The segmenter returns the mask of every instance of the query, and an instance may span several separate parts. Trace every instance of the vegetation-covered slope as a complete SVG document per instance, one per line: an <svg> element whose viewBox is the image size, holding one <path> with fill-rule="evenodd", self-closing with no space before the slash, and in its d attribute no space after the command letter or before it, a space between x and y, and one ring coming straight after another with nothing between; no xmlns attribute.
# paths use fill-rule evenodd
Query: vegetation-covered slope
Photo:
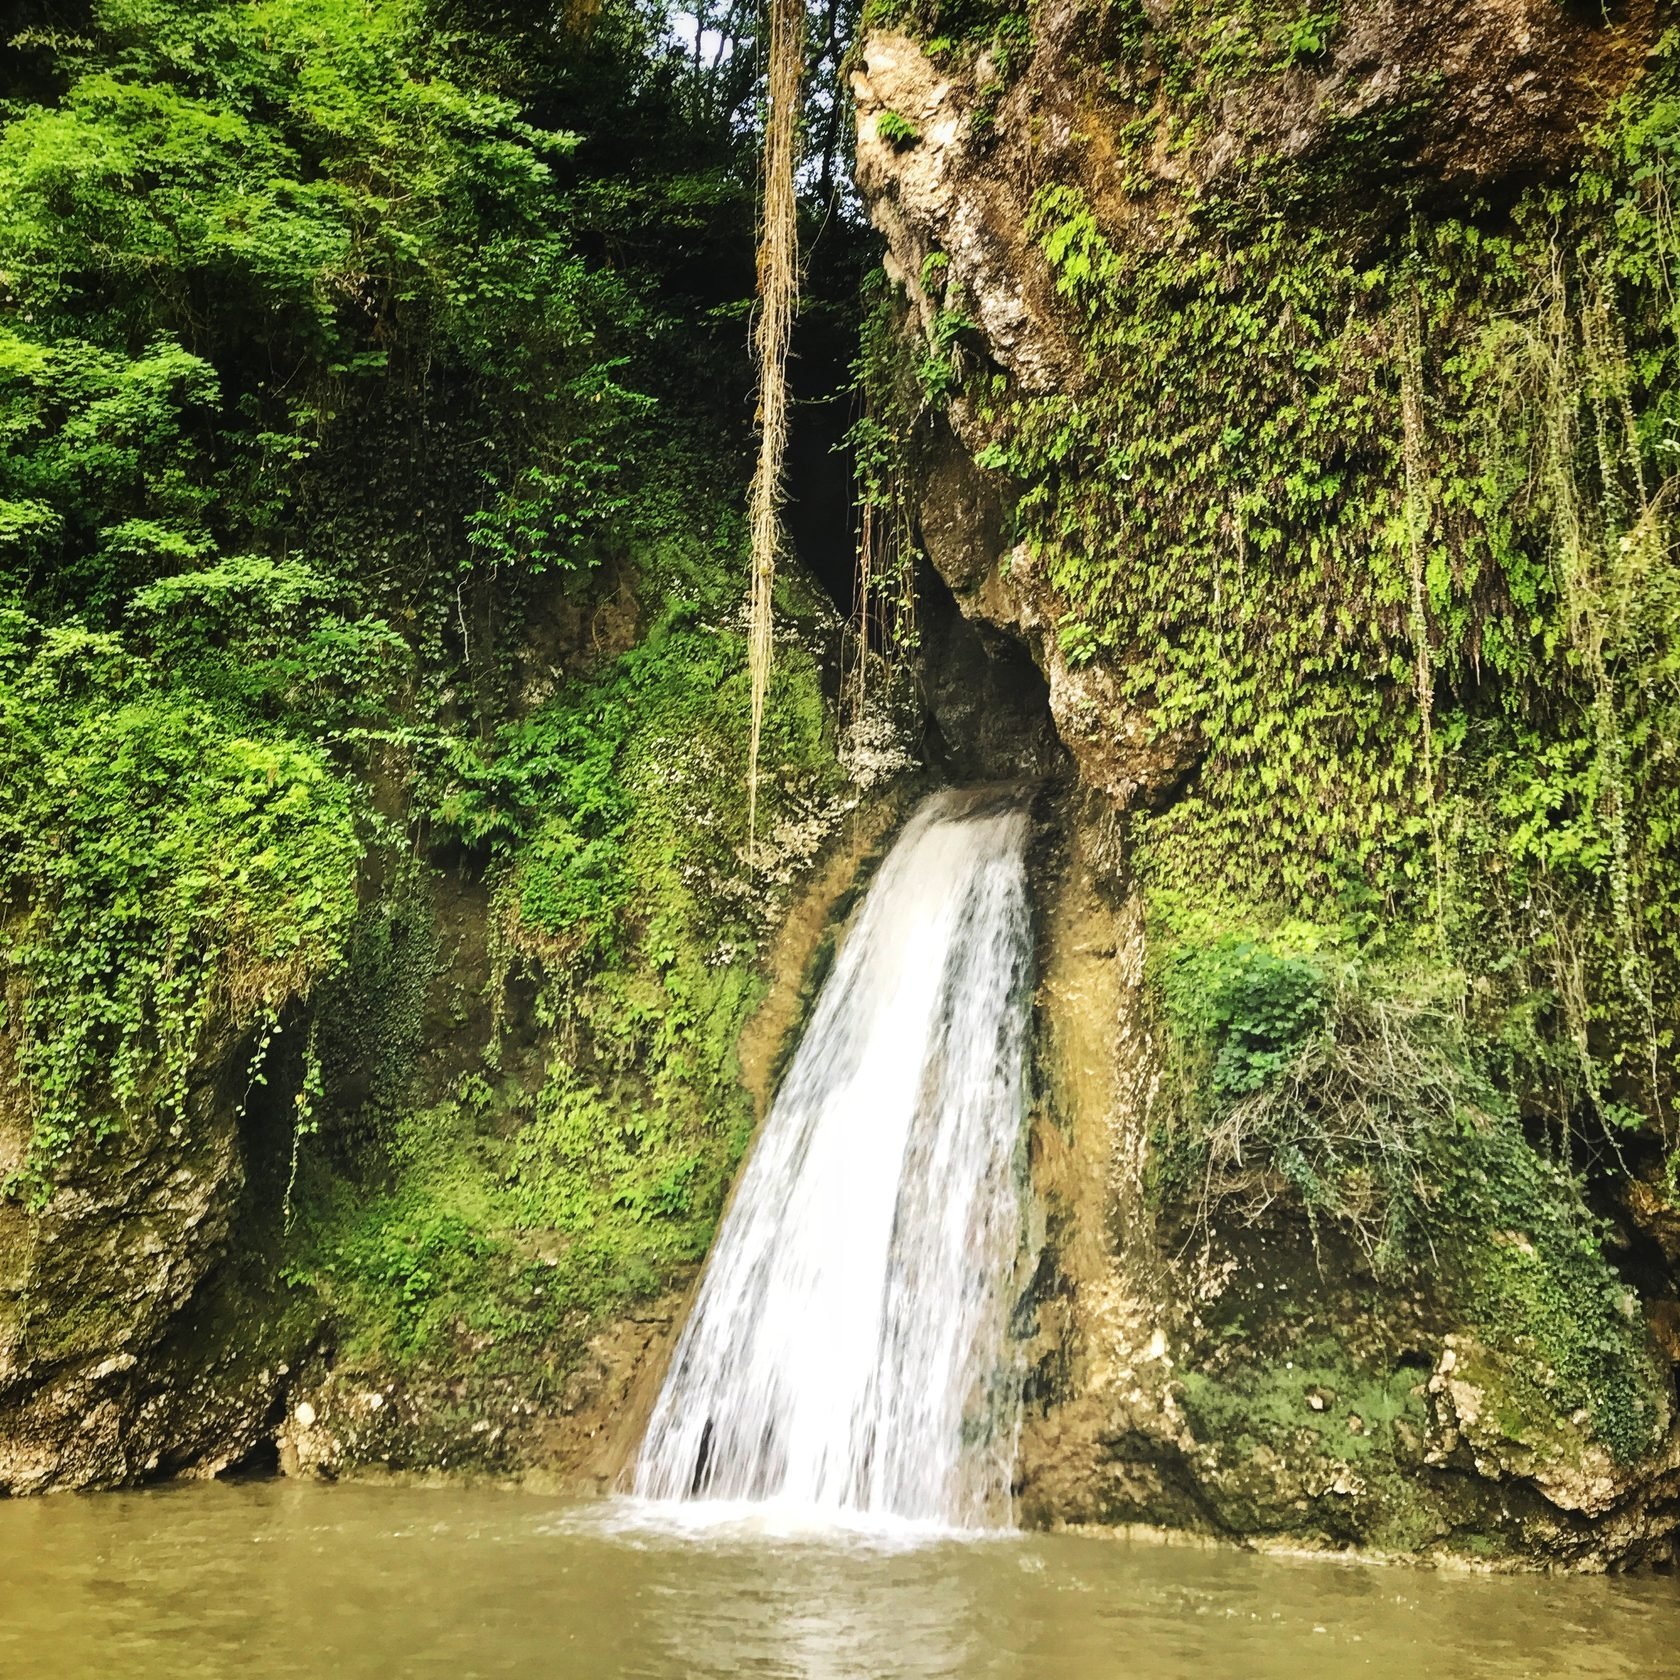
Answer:
<svg viewBox="0 0 1680 1680"><path fill-rule="evenodd" d="M125 1417L173 1312L206 1326L244 1315L269 1399L308 1344L358 1351L419 1383L517 1367L523 1404L551 1398L603 1306L659 1288L702 1252L752 1111L734 1068L734 1038L762 987L755 960L787 882L830 830L842 788L824 683L826 609L790 581L780 603L788 630L766 725L759 861L746 861L742 493L750 416L744 322L752 290L753 81L668 50L660 8L476 8L413 0L101 0L29 7L8 28L0 154L0 955L5 961L0 1403L19 1442L106 1394ZM46 1339L34 1325L69 1314L125 1264L126 1238L66 1279L43 1261L51 1222L88 1199L133 1218L150 1196L179 1272L114 1372L104 1324ZM138 1441L14 1457L17 1486L133 1475L148 1455ZM204 1192L170 1212L169 1181L210 1129ZM211 1463L250 1444L247 1404Z"/></svg>

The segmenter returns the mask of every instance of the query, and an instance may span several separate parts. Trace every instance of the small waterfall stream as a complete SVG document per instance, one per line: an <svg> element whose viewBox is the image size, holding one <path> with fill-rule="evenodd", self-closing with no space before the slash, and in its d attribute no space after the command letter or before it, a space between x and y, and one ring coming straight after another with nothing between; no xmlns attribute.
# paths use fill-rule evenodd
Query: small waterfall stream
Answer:
<svg viewBox="0 0 1680 1680"><path fill-rule="evenodd" d="M1018 1153L1022 1146L1032 938L1025 861L1030 819L1018 794L986 790L939 793L921 804L885 860L844 942L728 1212L646 1433L634 1489L645 1498L769 1501L823 1511L981 1527L1007 1524L1020 1391L1008 1345L1010 1288L1020 1236Z"/></svg>

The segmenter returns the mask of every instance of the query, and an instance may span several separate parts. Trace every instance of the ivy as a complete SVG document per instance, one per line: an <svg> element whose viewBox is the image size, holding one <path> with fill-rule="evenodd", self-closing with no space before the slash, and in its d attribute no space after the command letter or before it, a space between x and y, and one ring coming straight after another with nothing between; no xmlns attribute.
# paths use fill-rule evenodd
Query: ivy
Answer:
<svg viewBox="0 0 1680 1680"><path fill-rule="evenodd" d="M183 1125L199 1055L262 1028L334 967L355 909L358 842L355 801L319 754L279 736L238 733L202 701L168 691L152 668L107 634L37 625L14 608L0 614L0 955L8 972L0 1027L15 1045L11 1095L34 1121L28 1163L14 1189L44 1194L60 1161L74 1149L125 1128Z"/></svg>

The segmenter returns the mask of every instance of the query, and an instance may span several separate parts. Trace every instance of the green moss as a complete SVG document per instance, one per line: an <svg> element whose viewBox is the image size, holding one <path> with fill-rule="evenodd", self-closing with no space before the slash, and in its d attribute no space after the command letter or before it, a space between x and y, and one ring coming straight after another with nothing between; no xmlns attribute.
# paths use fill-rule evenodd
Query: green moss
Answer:
<svg viewBox="0 0 1680 1680"><path fill-rule="evenodd" d="M1636 1302L1605 1257L1603 1232L1587 1208L1583 1181L1535 1148L1495 1080L1501 1057L1454 1005L1464 981L1421 953L1396 952L1341 928L1310 931L1300 926L1237 936L1203 913L1158 950L1152 965L1175 1076L1155 1150L1150 1183L1163 1207L1196 1207L1199 1222L1264 1210L1282 1188L1312 1219L1315 1236L1356 1243L1383 1284L1399 1289L1426 1282L1445 1325L1457 1325L1492 1349L1498 1368L1524 1372L1520 1393L1505 1383L1521 1422L1506 1432L1515 1440L1578 1440L1575 1417L1621 1461L1634 1461L1657 1445L1669 1421L1665 1390Z"/></svg>
<svg viewBox="0 0 1680 1680"><path fill-rule="evenodd" d="M300 1215L290 1241L289 1280L322 1300L347 1360L402 1371L468 1371L484 1376L511 1374L528 1381L536 1400L552 1397L542 1378L558 1381L578 1349L582 1323L601 1296L587 1285L588 1264L579 1256L564 1271L544 1264L536 1249L519 1243L517 1215L506 1185L505 1143L495 1130L496 1107L471 1085L443 1103L405 1116L386 1132L385 1188L370 1192L361 1175L330 1171L325 1164L306 1158L297 1190Z"/></svg>
<svg viewBox="0 0 1680 1680"><path fill-rule="evenodd" d="M1440 1536L1445 1525L1428 1489L1418 1484L1417 1445L1428 1422L1420 1372L1412 1368L1366 1370L1334 1339L1311 1340L1252 1362L1233 1362L1214 1373L1187 1371L1180 1381L1180 1404L1196 1438L1214 1457L1209 1485L1220 1520L1238 1533L1316 1533L1329 1540L1398 1551L1417 1550ZM1279 1479L1275 1464L1287 1464L1287 1477Z"/></svg>
<svg viewBox="0 0 1680 1680"><path fill-rule="evenodd" d="M1552 991L1554 1043L1592 1041L1565 1106L1637 1099L1654 1118L1680 968L1671 910L1680 882L1660 838L1680 823L1672 637L1662 628L1679 587L1672 533L1657 492L1673 471L1662 442L1680 409L1662 192L1680 119L1665 68L1633 95L1567 191L1530 196L1507 219L1393 218L1385 157L1402 157L1403 113L1389 136L1331 136L1293 175L1262 156L1238 162L1207 189L1174 189L1151 228L1119 244L1076 186L1043 188L1032 226L1087 356L1079 394L1019 394L1000 375L971 376L966 393L995 432L984 462L1014 481L1016 528L1056 591L1061 648L1073 663L1101 660L1154 731L1179 731L1200 745L1200 767L1183 799L1134 823L1135 861L1150 893L1267 902L1324 922L1354 886L1395 919L1432 926L1467 973L1494 981L1512 1008L1525 991ZM1211 76L1207 44L1183 39L1194 73L1147 86L1182 114ZM1542 1083L1569 1077L1562 1054L1526 1071ZM1143 131L1124 139L1145 171L1157 138ZM1190 27L1176 12L1151 50Z"/></svg>
<svg viewBox="0 0 1680 1680"><path fill-rule="evenodd" d="M1495 1391L1503 1400L1506 1433L1516 1440L1561 1440L1569 1453L1576 1414L1584 1414L1590 1433L1622 1463L1634 1462L1661 1443L1669 1422L1669 1382L1652 1349L1636 1297L1605 1262L1602 1233L1583 1205L1579 1186L1554 1164L1541 1160L1512 1129L1469 1133L1443 1164L1441 1229L1455 1238L1444 1269L1455 1276L1469 1326L1502 1355Z"/></svg>
<svg viewBox="0 0 1680 1680"><path fill-rule="evenodd" d="M1394 1455L1394 1423L1402 1417L1420 1429L1427 1420L1417 1371L1407 1370L1385 1375L1355 1372L1335 1342L1322 1342L1299 1348L1295 1359L1242 1370L1226 1381L1191 1371L1182 1382L1186 1410L1198 1432L1244 1448L1275 1441L1282 1431L1307 1432L1314 1438L1313 1450L1352 1466Z"/></svg>

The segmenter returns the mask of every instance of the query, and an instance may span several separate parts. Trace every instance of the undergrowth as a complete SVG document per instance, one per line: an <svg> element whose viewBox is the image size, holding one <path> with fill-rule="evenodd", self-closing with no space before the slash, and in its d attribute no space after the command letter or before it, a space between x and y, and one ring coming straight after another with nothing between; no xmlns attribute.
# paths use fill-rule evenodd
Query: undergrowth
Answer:
<svg viewBox="0 0 1680 1680"><path fill-rule="evenodd" d="M379 1124L341 1114L333 1141L304 1166L296 1278L328 1302L348 1354L421 1375L468 1371L474 1381L505 1375L546 1398L604 1314L661 1291L703 1256L754 1118L735 1045L765 986L757 962L782 877L820 843L842 783L821 666L795 633L784 638L767 704L760 841L781 864L751 869L740 753L750 695L738 620L692 600L694 548L681 542L650 555L641 588L668 603L634 646L477 747L454 741L425 781L433 828L485 857L491 940L481 991L446 985L471 1071L436 1087L425 1063L400 1075ZM391 934L376 923L345 989L383 1017L405 1020L425 1001L413 975L432 947L408 934L404 960L393 967ZM784 624L812 616L791 575L782 582Z"/></svg>
<svg viewBox="0 0 1680 1680"><path fill-rule="evenodd" d="M1199 917L1162 937L1151 986L1171 1061L1156 1119L1152 1192L1160 1204L1189 1210L1192 1242L1206 1241L1221 1223L1258 1223L1281 1204L1304 1209L1320 1256L1338 1254L1350 1243L1376 1277L1401 1286L1424 1278L1470 1329L1527 1372L1546 1430L1579 1411L1616 1457L1629 1462L1654 1446L1668 1414L1635 1300L1605 1261L1603 1229L1588 1207L1584 1184L1563 1160L1536 1149L1514 1104L1496 1082L1500 1052L1464 1008L1463 978L1431 962L1428 946L1409 951L1302 924L1232 930Z"/></svg>
<svg viewBox="0 0 1680 1680"><path fill-rule="evenodd" d="M7 970L0 1029L14 1046L9 1095L32 1124L28 1164L11 1189L44 1196L71 1150L134 1126L182 1128L199 1060L230 1055L255 1032L258 1052L283 1009L337 965L355 911L359 804L320 752L272 731L247 732L106 633L40 626L15 609L0 609L0 949Z"/></svg>

